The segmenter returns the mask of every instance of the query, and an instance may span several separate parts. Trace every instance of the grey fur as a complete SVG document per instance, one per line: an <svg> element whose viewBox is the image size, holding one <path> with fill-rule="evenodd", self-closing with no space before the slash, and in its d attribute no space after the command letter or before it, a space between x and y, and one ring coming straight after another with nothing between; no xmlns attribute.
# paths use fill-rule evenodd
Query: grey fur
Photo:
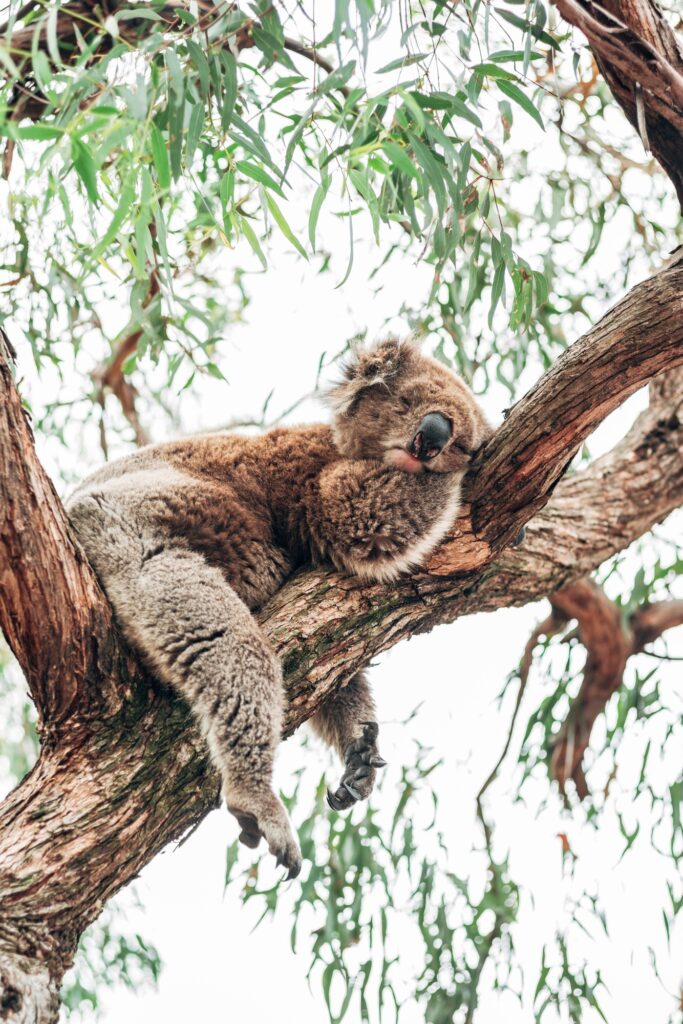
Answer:
<svg viewBox="0 0 683 1024"><path fill-rule="evenodd" d="M284 699L280 664L252 614L276 592L293 569L307 560L325 560L370 579L390 579L421 561L446 533L457 512L466 449L476 448L490 429L465 385L441 366L389 341L367 356L372 362L369 381L363 361L349 371L342 391L354 390L335 422L335 435L329 427L285 428L256 439L211 435L150 447L100 469L80 485L66 505L70 520L113 606L120 627L159 678L177 689L193 709L221 778L225 802L241 826L240 840L254 848L263 836L271 852L293 877L300 871L301 856L285 810L272 788L273 759L281 733ZM359 673L322 708L311 724L337 750L345 765L341 785L329 794L330 805L339 810L368 795L383 762L378 753L374 706L365 675ZM444 408L457 445L447 446L418 476L394 469L393 458L417 462L405 449L425 413ZM392 366L391 386L375 387L375 366ZM397 401L403 387L414 410Z"/></svg>

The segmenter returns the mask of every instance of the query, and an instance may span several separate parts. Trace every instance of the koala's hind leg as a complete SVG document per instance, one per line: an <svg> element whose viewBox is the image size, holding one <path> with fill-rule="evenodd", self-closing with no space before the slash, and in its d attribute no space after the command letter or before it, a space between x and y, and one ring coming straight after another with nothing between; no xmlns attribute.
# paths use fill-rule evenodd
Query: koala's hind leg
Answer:
<svg viewBox="0 0 683 1024"><path fill-rule="evenodd" d="M108 504L106 495L84 496L69 508L70 516L106 591L125 634L131 639L157 674L186 698L199 722L213 760L221 774L226 804L241 826L240 840L254 848L264 836L272 854L289 869L289 877L296 877L301 867L300 852L285 810L272 789L272 773L275 750L280 739L283 710L283 692L280 665L248 609L229 586L218 569L208 564L203 556L142 528L117 506Z"/></svg>
<svg viewBox="0 0 683 1024"><path fill-rule="evenodd" d="M328 803L334 810L345 810L359 800L367 798L374 787L377 769L384 766L386 762L380 757L377 746L378 726L375 720L375 707L366 676L361 672L351 679L347 685L339 688L311 720L311 724L316 733L337 751L344 765L344 771L339 785L333 790L328 790Z"/></svg>

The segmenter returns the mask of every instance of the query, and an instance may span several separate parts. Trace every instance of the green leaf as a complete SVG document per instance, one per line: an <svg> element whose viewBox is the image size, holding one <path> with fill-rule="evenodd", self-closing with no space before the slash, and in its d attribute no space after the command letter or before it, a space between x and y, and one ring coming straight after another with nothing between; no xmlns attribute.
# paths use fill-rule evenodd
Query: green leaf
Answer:
<svg viewBox="0 0 683 1024"><path fill-rule="evenodd" d="M63 64L59 48L57 34L57 18L59 11L59 5L54 5L49 8L46 27L47 41L48 51L53 62L57 68L61 68Z"/></svg>
<svg viewBox="0 0 683 1024"><path fill-rule="evenodd" d="M19 78L20 74L18 69L12 58L10 56L4 44L0 42L0 63L10 75L14 79Z"/></svg>
<svg viewBox="0 0 683 1024"><path fill-rule="evenodd" d="M168 121L169 157L172 176L175 181L179 180L182 170L182 156L185 137L184 127L185 101L181 100L178 104L169 104L168 111Z"/></svg>
<svg viewBox="0 0 683 1024"><path fill-rule="evenodd" d="M42 124L34 124L32 125L19 126L15 130L16 137L20 139L41 140L48 140L60 138L64 135L64 129Z"/></svg>
<svg viewBox="0 0 683 1024"><path fill-rule="evenodd" d="M509 23L522 30L529 33L536 39L545 43L558 52L560 47L556 40L547 33L530 22L501 7L493 8L499 16Z"/></svg>
<svg viewBox="0 0 683 1024"><path fill-rule="evenodd" d="M210 71L208 61L203 51L199 45L191 39L186 39L186 45L193 64L197 71L199 77L201 94L204 98L208 97L210 89ZM178 12L179 8L174 9Z"/></svg>
<svg viewBox="0 0 683 1024"><path fill-rule="evenodd" d="M318 86L316 92L321 95L327 94L331 91L343 88L352 76L356 65L356 61L352 60L343 65L339 68L334 70L321 81Z"/></svg>
<svg viewBox="0 0 683 1024"><path fill-rule="evenodd" d="M495 271L491 289L491 298L488 319L488 324L491 329L492 326L495 311L503 291L505 270L505 266L504 262L500 262L497 266Z"/></svg>
<svg viewBox="0 0 683 1024"><path fill-rule="evenodd" d="M409 56L398 58L392 61L378 70L376 74L383 74L394 70L401 69L429 58L432 54L428 53L418 53Z"/></svg>
<svg viewBox="0 0 683 1024"><path fill-rule="evenodd" d="M237 96L237 63L232 53L224 49L221 52L220 57L224 71L222 84L223 88L221 118L221 124L224 130L227 130L231 123Z"/></svg>
<svg viewBox="0 0 683 1024"><path fill-rule="evenodd" d="M301 255L308 259L307 253L299 241L294 234L272 195L266 191L265 195L267 204L275 220L283 234L294 246Z"/></svg>
<svg viewBox="0 0 683 1024"><path fill-rule="evenodd" d="M182 100L184 93L183 71L176 53L173 48L168 48L165 52L165 60L171 88L176 95L178 100Z"/></svg>
<svg viewBox="0 0 683 1024"><path fill-rule="evenodd" d="M157 174L158 181L161 188L166 191L170 186L170 166L167 149L162 134L155 124L150 125L150 141L153 161Z"/></svg>
<svg viewBox="0 0 683 1024"><path fill-rule="evenodd" d="M237 218L241 231L261 263L264 269L267 269L267 262L257 237L252 227L246 218L238 214Z"/></svg>
<svg viewBox="0 0 683 1024"><path fill-rule="evenodd" d="M512 73L492 63L483 63L473 66L472 70L480 75L498 80L506 80L517 81L516 76Z"/></svg>
<svg viewBox="0 0 683 1024"><path fill-rule="evenodd" d="M325 176L316 190L312 203L309 217L308 230L308 234L312 250L315 251L316 247L316 229L319 216L322 206L330 186L331 180L330 176Z"/></svg>
<svg viewBox="0 0 683 1024"><path fill-rule="evenodd" d="M488 60L496 63L515 62L523 61L526 56L525 51L515 50L502 50L488 55ZM530 52L528 56L530 60L543 59L543 54L536 52Z"/></svg>
<svg viewBox="0 0 683 1024"><path fill-rule="evenodd" d="M93 257L95 258L101 254L114 239L117 235L121 226L122 225L135 198L135 188L134 183L128 183L123 188L120 199L108 228L102 238L93 251Z"/></svg>
<svg viewBox="0 0 683 1024"><path fill-rule="evenodd" d="M524 110L545 130L543 121L539 111L529 98L518 86L511 82L499 79L495 81L498 89L515 102Z"/></svg>
<svg viewBox="0 0 683 1024"><path fill-rule="evenodd" d="M95 205L99 205L99 197L97 187L97 168L91 152L87 145L80 139L71 139L71 150L73 165L84 185L90 202Z"/></svg>
<svg viewBox="0 0 683 1024"><path fill-rule="evenodd" d="M185 153L185 161L187 166L190 166L195 151L199 142L203 128L205 112L204 104L202 102L193 104L187 134Z"/></svg>
<svg viewBox="0 0 683 1024"><path fill-rule="evenodd" d="M284 194L279 184L261 167L249 161L236 161L236 168L242 173L260 184L274 191L284 199Z"/></svg>
<svg viewBox="0 0 683 1024"><path fill-rule="evenodd" d="M388 140L382 141L382 148L389 158L393 166L403 173L414 178L415 180L420 181L420 175L404 148Z"/></svg>

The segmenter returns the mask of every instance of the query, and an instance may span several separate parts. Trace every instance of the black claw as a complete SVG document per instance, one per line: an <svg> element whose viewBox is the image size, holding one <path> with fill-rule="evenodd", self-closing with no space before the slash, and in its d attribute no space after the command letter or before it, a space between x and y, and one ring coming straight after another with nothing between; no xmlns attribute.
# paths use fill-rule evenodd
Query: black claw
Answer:
<svg viewBox="0 0 683 1024"><path fill-rule="evenodd" d="M386 767L387 763L380 755L375 755L370 758L369 764L373 767L377 768L381 768Z"/></svg>
<svg viewBox="0 0 683 1024"><path fill-rule="evenodd" d="M301 868L301 862L296 862L289 866L289 870L285 880L287 881L291 880L295 878L300 874Z"/></svg>
<svg viewBox="0 0 683 1024"><path fill-rule="evenodd" d="M362 799L362 795L353 787L347 782L343 781L343 785L352 798L357 801Z"/></svg>
<svg viewBox="0 0 683 1024"><path fill-rule="evenodd" d="M338 797L332 791L328 789L327 792L327 803L333 810L338 811L345 809L345 805L343 801Z"/></svg>

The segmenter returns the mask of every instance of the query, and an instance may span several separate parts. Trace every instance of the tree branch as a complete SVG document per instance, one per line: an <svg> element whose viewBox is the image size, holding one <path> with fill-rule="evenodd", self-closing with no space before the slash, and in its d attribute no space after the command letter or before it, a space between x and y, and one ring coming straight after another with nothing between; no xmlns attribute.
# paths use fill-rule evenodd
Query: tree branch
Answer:
<svg viewBox="0 0 683 1024"><path fill-rule="evenodd" d="M581 686L562 727L554 740L550 763L551 773L558 783L562 794L566 793L567 780L573 780L579 799L584 799L589 792L583 768L583 761L594 723L603 712L609 700L622 684L625 668L630 657L642 651L644 647L672 627L683 624L683 601L664 601L645 605L633 614L627 627L622 624L620 610L592 579L584 578L556 592L550 599L554 618L560 624L576 620L579 640L586 649L587 655Z"/></svg>
<svg viewBox="0 0 683 1024"><path fill-rule="evenodd" d="M109 682L115 650L99 647L99 639L112 631L112 612L89 566L71 543L64 513L53 486L36 458L29 420L13 384L9 341L0 329L0 627L22 667L40 715L43 742L47 742L78 704L93 702L93 715L114 695Z"/></svg>
<svg viewBox="0 0 683 1024"><path fill-rule="evenodd" d="M638 653L644 651L646 646L656 640L666 631L677 626L683 625L683 600L668 600L644 605L631 616L630 623L633 652Z"/></svg>
<svg viewBox="0 0 683 1024"><path fill-rule="evenodd" d="M479 457L469 497L473 507L472 520L478 542L496 550L512 541L526 521L544 504L574 454L600 421L656 374L683 363L683 259L677 259L671 266L635 287L577 342L570 347L512 411Z"/></svg>
<svg viewBox="0 0 683 1024"><path fill-rule="evenodd" d="M566 21L580 29L586 37L606 81L629 121L641 137L646 149L651 148L674 185L683 210L683 162L681 158L683 134L683 50L675 34L653 0L603 0L599 3L588 0L552 0Z"/></svg>

